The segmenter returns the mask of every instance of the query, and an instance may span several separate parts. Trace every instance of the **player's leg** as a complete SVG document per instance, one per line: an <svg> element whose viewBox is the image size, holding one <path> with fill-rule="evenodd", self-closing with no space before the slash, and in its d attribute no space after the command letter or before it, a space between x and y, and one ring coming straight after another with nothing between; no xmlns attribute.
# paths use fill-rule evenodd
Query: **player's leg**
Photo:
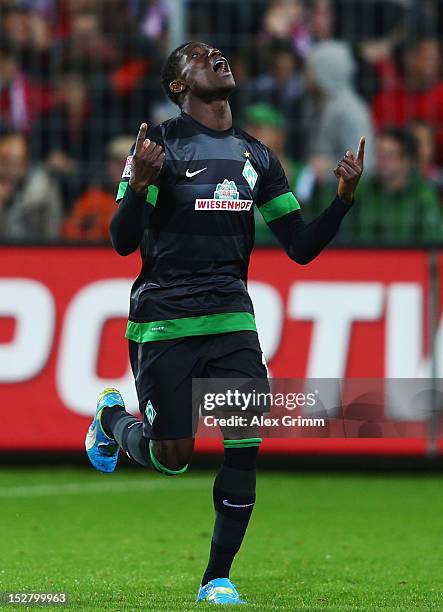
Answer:
<svg viewBox="0 0 443 612"><path fill-rule="evenodd" d="M189 371L191 363L185 341L181 340L140 344L129 342L131 364L135 380L140 410L143 416L142 421L125 411L123 400L108 402L100 416L100 424L105 434L117 443L130 457L143 466L151 466L159 472L169 475L178 475L185 472L193 451L194 444L190 403L192 379Z"/></svg>
<svg viewBox="0 0 443 612"><path fill-rule="evenodd" d="M109 438L115 440L127 455L141 465L146 467L151 466L157 471L169 475L177 475L185 472L191 458L194 446L194 441L193 437L171 440L149 440L143 433L143 422L131 415L118 405L103 409L101 420L103 430Z"/></svg>
<svg viewBox="0 0 443 612"><path fill-rule="evenodd" d="M185 471L189 463L192 456L195 442L193 437L173 440L151 440L149 449L151 462L153 466L157 471L168 474L172 471L172 473L181 473Z"/></svg>
<svg viewBox="0 0 443 612"><path fill-rule="evenodd" d="M170 440L148 440L143 431L143 422L128 413L120 408L107 408L102 419L104 431L112 438L116 440L119 446L131 458L143 466L151 466L157 471L169 475L177 475L185 472L193 452L194 441L192 437Z"/></svg>
<svg viewBox="0 0 443 612"><path fill-rule="evenodd" d="M202 585L198 599L223 603L241 603L238 594L229 579L231 565L240 548L249 523L256 499L256 463L261 440L258 436L256 428L247 427L224 430L224 461L214 482L213 493L215 520L208 565L202 579ZM219 358L210 363L208 369L212 377L223 378L254 378L264 380L267 386L267 374L257 336L252 332L240 332L223 338L221 344L222 353Z"/></svg>
<svg viewBox="0 0 443 612"><path fill-rule="evenodd" d="M213 488L213 498L215 513L215 523L211 543L209 561L201 582L202 587L199 593L199 599L211 601L213 597L217 603L240 602L239 596L229 579L232 563L242 544L254 507L256 496L256 461L261 440L256 438L233 441L225 440L224 460L215 480Z"/></svg>

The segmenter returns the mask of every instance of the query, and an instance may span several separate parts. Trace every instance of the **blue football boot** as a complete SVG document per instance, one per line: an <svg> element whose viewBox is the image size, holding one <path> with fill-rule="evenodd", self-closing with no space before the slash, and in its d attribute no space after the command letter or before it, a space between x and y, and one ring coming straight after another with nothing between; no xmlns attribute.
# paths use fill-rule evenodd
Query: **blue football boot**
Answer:
<svg viewBox="0 0 443 612"><path fill-rule="evenodd" d="M241 600L238 592L234 584L227 578L218 578L210 581L205 585L200 587L197 598L197 601L205 601L209 603L225 605L223 604L246 604L246 601Z"/></svg>
<svg viewBox="0 0 443 612"><path fill-rule="evenodd" d="M124 402L119 390L112 388L106 388L98 397L96 413L91 425L88 430L85 441L86 452L93 467L100 471L110 473L114 471L117 463L119 452L119 446L115 439L108 437L103 430L100 419L102 411L106 407L120 406L124 408Z"/></svg>

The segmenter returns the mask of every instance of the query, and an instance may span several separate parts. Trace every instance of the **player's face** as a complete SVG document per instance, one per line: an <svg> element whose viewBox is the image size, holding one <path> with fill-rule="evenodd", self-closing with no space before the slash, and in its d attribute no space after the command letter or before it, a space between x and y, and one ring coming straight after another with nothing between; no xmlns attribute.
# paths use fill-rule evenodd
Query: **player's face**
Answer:
<svg viewBox="0 0 443 612"><path fill-rule="evenodd" d="M209 99L226 98L235 88L235 81L228 62L219 50L202 43L190 43L184 50L182 58L182 74L180 80L184 85L186 90L191 91L196 97Z"/></svg>

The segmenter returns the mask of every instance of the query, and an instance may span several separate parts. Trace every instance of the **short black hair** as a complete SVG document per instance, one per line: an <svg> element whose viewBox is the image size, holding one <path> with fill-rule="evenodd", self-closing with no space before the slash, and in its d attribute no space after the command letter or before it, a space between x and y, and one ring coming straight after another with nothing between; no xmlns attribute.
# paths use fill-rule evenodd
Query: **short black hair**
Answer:
<svg viewBox="0 0 443 612"><path fill-rule="evenodd" d="M406 128L398 127L387 127L380 135L381 138L387 138L396 141L400 146L404 156L408 158L413 163L417 161L418 155L418 144L417 139L413 133L413 132Z"/></svg>
<svg viewBox="0 0 443 612"><path fill-rule="evenodd" d="M171 91L169 86L171 82L178 78L180 70L180 63L182 56L183 49L191 43L187 42L174 49L168 57L161 71L161 82L165 92L169 99L180 107L180 94Z"/></svg>

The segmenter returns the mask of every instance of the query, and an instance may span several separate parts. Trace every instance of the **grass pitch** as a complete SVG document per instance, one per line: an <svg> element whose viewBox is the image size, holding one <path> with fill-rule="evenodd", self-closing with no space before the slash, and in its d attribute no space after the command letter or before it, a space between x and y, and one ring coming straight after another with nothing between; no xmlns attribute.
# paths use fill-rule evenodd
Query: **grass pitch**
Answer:
<svg viewBox="0 0 443 612"><path fill-rule="evenodd" d="M0 591L68 591L72 603L67 609L124 612L146 610L168 611L208 609L208 604L193 603L207 558L213 518L211 492L213 473L192 473L172 479L149 472L121 470L108 476L81 469L23 470L1 469L0 474ZM302 475L259 473L257 504L243 548L234 565L232 577L252 610L368 611L443 610L443 490L441 477ZM24 610L27 606L3 606L3 610Z"/></svg>

